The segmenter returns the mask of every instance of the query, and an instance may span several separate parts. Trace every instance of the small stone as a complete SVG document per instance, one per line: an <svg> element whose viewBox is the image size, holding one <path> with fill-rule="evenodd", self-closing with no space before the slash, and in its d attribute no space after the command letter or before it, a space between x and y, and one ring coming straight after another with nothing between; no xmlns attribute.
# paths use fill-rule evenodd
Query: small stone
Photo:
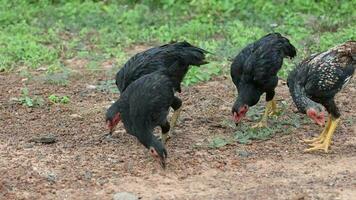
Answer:
<svg viewBox="0 0 356 200"><path fill-rule="evenodd" d="M34 145L30 143L26 143L24 146L25 149L33 148Z"/></svg>
<svg viewBox="0 0 356 200"><path fill-rule="evenodd" d="M97 183L100 185L103 185L107 183L108 183L108 179L104 177L100 177L97 179Z"/></svg>
<svg viewBox="0 0 356 200"><path fill-rule="evenodd" d="M277 23L273 23L269 25L271 26L270 27L274 28L278 27L278 24Z"/></svg>
<svg viewBox="0 0 356 200"><path fill-rule="evenodd" d="M15 97L13 97L8 100L11 102L19 102L19 99Z"/></svg>
<svg viewBox="0 0 356 200"><path fill-rule="evenodd" d="M92 173L89 171L85 171L84 176L84 177L86 180L90 180L92 177Z"/></svg>
<svg viewBox="0 0 356 200"><path fill-rule="evenodd" d="M51 134L47 135L45 135L38 137L30 139L29 142L41 143L46 144L51 144L56 142L57 140L55 136Z"/></svg>
<svg viewBox="0 0 356 200"><path fill-rule="evenodd" d="M48 69L45 67L41 67L37 68L37 71L46 71Z"/></svg>
<svg viewBox="0 0 356 200"><path fill-rule="evenodd" d="M98 87L94 85L86 85L86 88L89 89L96 89Z"/></svg>
<svg viewBox="0 0 356 200"><path fill-rule="evenodd" d="M84 118L80 115L78 114L71 114L70 117L72 117L73 119L77 119L80 120Z"/></svg>
<svg viewBox="0 0 356 200"><path fill-rule="evenodd" d="M50 182L54 183L56 181L57 177L58 176L54 173L48 173L47 176L47 180Z"/></svg>
<svg viewBox="0 0 356 200"><path fill-rule="evenodd" d="M248 157L252 154L246 151L238 151L238 155L241 157Z"/></svg>
<svg viewBox="0 0 356 200"><path fill-rule="evenodd" d="M139 198L135 195L131 193L127 192L118 192L120 193L116 193L113 197L113 200L138 200Z"/></svg>

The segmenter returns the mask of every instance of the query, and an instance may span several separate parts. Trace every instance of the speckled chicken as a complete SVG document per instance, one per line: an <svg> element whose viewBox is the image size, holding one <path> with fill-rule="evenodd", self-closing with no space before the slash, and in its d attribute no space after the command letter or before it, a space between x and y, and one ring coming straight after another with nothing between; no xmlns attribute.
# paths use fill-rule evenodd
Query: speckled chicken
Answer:
<svg viewBox="0 0 356 200"><path fill-rule="evenodd" d="M277 73L281 68L285 57L293 58L296 54L296 49L289 41L289 40L278 33L271 33L250 44L241 51L235 58L231 66L231 77L238 91L238 96L232 108L232 112L235 123L238 124L245 115L250 107L257 104L262 94L266 92L266 99L267 103L265 112L260 122L253 127L263 127L267 126L267 119L268 115L275 114L277 109L275 101L274 102L275 89L278 83L278 78Z"/></svg>
<svg viewBox="0 0 356 200"><path fill-rule="evenodd" d="M200 66L206 64L205 58L205 54L207 51L192 45L185 41L183 42L174 42L160 46L148 49L148 50L138 53L129 59L116 75L116 84L121 94L130 84L141 77L156 71L168 68L175 63L179 64L185 71L181 71L177 72L185 75L190 65ZM109 136L111 134L120 119L119 113L107 113L106 119L108 127L110 131ZM175 98L179 106L174 107L174 113L170 121L171 127L174 127L180 114L182 102L177 96ZM182 74L176 74L174 79L178 79L173 86L174 91L181 92L181 88L180 84L183 78Z"/></svg>
<svg viewBox="0 0 356 200"><path fill-rule="evenodd" d="M115 102L107 111L107 115L113 115L110 113L120 113L120 117L128 133L134 136L147 148L148 148L153 158L157 160L164 169L165 167L165 160L167 156L167 152L164 144L153 135L153 131L156 126L160 126L162 130L162 140L164 141L170 129L170 125L167 120L167 116L169 111L169 107L173 107L175 110L180 105L178 99L174 95L174 86L178 85L187 70L188 66L182 66L178 61L171 66L143 76L132 83L131 83L121 95L120 99Z"/></svg>
<svg viewBox="0 0 356 200"><path fill-rule="evenodd" d="M332 137L337 126L340 120L340 113L335 103L334 98L337 93L350 81L355 71L356 59L356 41L348 41L327 51L313 55L301 62L289 75L287 83L294 102L300 112L306 114L314 121L321 126L325 126L324 107L329 114L328 120L326 125L320 136L310 140L304 140L310 144L311 148L304 150L307 152L319 150L323 150L327 153L331 143Z"/></svg>

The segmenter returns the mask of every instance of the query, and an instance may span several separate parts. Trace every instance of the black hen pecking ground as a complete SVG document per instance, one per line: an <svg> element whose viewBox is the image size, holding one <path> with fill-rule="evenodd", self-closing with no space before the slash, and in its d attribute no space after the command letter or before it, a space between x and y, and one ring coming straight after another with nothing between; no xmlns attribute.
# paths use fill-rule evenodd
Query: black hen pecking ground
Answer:
<svg viewBox="0 0 356 200"><path fill-rule="evenodd" d="M167 156L167 152L163 144L153 135L153 131L156 126L160 126L162 130L162 140L166 137L170 129L170 125L167 120L167 116L169 111L169 107L173 107L175 109L180 105L177 97L174 96L174 87L179 84L185 74L188 66L182 66L177 62L168 68L162 68L162 69L142 77L130 84L121 95L120 99L113 104L108 110L108 113L113 112L118 112L127 132L135 137L147 148L148 148L152 156L160 163L163 168L165 167L165 160Z"/></svg>
<svg viewBox="0 0 356 200"><path fill-rule="evenodd" d="M257 41L248 45L236 56L231 66L231 77L238 91L238 96L232 108L233 117L236 124L238 124L245 115L249 108L257 104L262 94L266 92L266 98L267 104L265 112L261 121L254 127L263 127L267 126L267 116L276 113L276 104L274 100L275 90L278 83L278 79L277 72L281 69L283 62L283 58L288 57L293 58L296 54L296 49L289 41L289 40L278 33L270 33Z"/></svg>
<svg viewBox="0 0 356 200"><path fill-rule="evenodd" d="M300 112L305 113L318 124L322 126L325 124L324 112L322 106L324 106L329 114L327 125L325 127L320 136L310 140L304 140L310 144L311 148L305 150L308 152L318 150L323 150L327 153L335 130L340 120L340 114L334 100L335 95L350 81L355 70L356 62L356 41L348 41L329 50L312 56L302 61L290 74L288 78L288 86L294 102Z"/></svg>
<svg viewBox="0 0 356 200"><path fill-rule="evenodd" d="M200 66L206 64L205 55L208 52L192 45L187 42L172 42L172 43L163 45L158 47L155 47L139 53L130 58L116 75L116 84L120 92L123 93L130 84L141 77L159 70L166 69L176 63L181 66L182 71L178 71L172 77L175 81L173 87L174 91L181 92L181 88L180 84L190 65ZM109 112L106 116L107 124L111 134L117 124L120 120L120 113L114 112ZM179 106L174 107L174 113L171 120L171 127L174 127L180 114L182 101L177 97L175 97L176 101L179 102Z"/></svg>

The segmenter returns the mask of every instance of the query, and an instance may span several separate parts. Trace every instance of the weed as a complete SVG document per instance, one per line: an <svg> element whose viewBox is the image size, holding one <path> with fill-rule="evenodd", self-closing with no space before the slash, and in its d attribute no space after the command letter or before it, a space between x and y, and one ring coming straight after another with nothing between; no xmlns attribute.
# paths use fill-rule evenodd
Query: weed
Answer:
<svg viewBox="0 0 356 200"><path fill-rule="evenodd" d="M102 92L111 93L119 93L119 92L115 83L115 80L109 80L105 81L100 81L96 88L98 90Z"/></svg>
<svg viewBox="0 0 356 200"><path fill-rule="evenodd" d="M221 70L217 65L209 64L207 65L206 65L198 67L193 66L188 72L183 82L183 85L188 86L192 84L200 82L209 80L212 76L220 74Z"/></svg>
<svg viewBox="0 0 356 200"><path fill-rule="evenodd" d="M23 88L21 91L21 97L19 98L19 102L23 105L29 107L33 107L42 106L44 104L44 100L40 97L34 96L32 97L30 96L28 88Z"/></svg>
<svg viewBox="0 0 356 200"><path fill-rule="evenodd" d="M277 134L287 134L292 132L296 129L300 127L302 121L298 115L293 113L286 114L286 110L288 106L283 100L280 105L279 112L276 117L269 117L268 122L269 126L265 128L252 128L250 123L243 123L238 126L239 130L236 131L234 136L235 140L242 144L246 144L251 142L251 140L266 140L272 137ZM256 106L250 109L247 116L254 121L253 123L259 122L261 115L261 111L260 107Z"/></svg>
<svg viewBox="0 0 356 200"><path fill-rule="evenodd" d="M221 137L215 137L211 142L209 145L210 148L219 148L224 146L230 143L229 142L228 140Z"/></svg>
<svg viewBox="0 0 356 200"><path fill-rule="evenodd" d="M67 96L63 96L60 101L61 104L68 104L70 102L70 98Z"/></svg>
<svg viewBox="0 0 356 200"><path fill-rule="evenodd" d="M67 96L63 96L61 97L54 94L53 94L49 96L48 99L51 103L55 104L59 103L64 104L68 104L70 102L70 98Z"/></svg>
<svg viewBox="0 0 356 200"><path fill-rule="evenodd" d="M57 96L53 94L48 97L48 98L51 103L59 103L60 102L60 98Z"/></svg>

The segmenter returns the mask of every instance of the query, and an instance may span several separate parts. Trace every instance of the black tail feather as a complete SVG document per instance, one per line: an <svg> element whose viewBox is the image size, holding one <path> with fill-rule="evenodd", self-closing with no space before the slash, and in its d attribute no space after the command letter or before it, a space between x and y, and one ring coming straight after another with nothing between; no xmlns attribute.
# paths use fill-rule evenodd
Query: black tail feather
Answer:
<svg viewBox="0 0 356 200"><path fill-rule="evenodd" d="M296 55L296 48L292 45L288 39L282 36L281 38L282 40L282 48L285 55L291 58L295 57Z"/></svg>
<svg viewBox="0 0 356 200"><path fill-rule="evenodd" d="M177 42L172 44L170 44L172 48L167 51L167 55L170 57L174 58L180 62L181 62L181 64L198 66L203 65L208 63L205 59L205 54L209 52L201 48L194 46L189 43L185 41L181 42Z"/></svg>

